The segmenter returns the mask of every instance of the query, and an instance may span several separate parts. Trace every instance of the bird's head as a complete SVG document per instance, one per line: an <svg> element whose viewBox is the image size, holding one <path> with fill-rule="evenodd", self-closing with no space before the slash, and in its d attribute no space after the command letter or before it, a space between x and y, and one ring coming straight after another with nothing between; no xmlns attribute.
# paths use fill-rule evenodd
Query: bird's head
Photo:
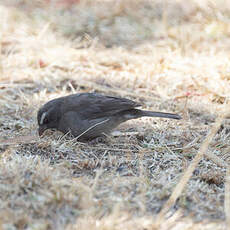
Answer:
<svg viewBox="0 0 230 230"><path fill-rule="evenodd" d="M39 128L38 131L40 137L44 132L45 130L58 127L59 117L59 110L60 108L58 104L56 103L52 103L48 102L48 103L41 107L38 112L37 115L37 120Z"/></svg>

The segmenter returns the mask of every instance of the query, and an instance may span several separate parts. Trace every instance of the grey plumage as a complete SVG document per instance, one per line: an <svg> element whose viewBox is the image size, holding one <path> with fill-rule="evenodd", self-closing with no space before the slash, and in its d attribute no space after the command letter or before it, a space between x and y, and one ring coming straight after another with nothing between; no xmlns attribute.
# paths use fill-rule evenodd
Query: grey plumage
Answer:
<svg viewBox="0 0 230 230"><path fill-rule="evenodd" d="M82 93L80 94L75 94L55 99L48 102L38 110L37 118L39 127L39 135L42 135L46 129L54 128L64 133L69 133L78 138L79 141L84 141L91 140L109 133L117 126L121 123L131 119L139 118L144 116L153 117L159 117L177 119L181 119L180 115L168 113L156 112L135 109L141 105L129 99L101 95L94 93Z"/></svg>

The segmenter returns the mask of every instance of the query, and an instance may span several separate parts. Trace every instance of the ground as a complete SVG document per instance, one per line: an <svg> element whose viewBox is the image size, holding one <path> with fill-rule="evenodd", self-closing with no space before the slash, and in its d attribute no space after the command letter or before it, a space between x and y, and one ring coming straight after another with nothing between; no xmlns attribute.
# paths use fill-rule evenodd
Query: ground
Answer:
<svg viewBox="0 0 230 230"><path fill-rule="evenodd" d="M229 155L229 118L230 74L229 58L230 44L230 3L223 1L214 2L210 0L194 1L103 0L59 0L47 1L5 0L0 2L0 165L0 229L106 229L223 229L230 224L230 170L228 165ZM36 114L41 105L51 99L76 92L96 92L104 94L129 98L143 104L143 109L178 113L184 118L179 121L163 119L144 118L127 122L118 127L119 135L108 137L106 143L91 144L78 142L56 131L48 131L42 138L38 136Z"/></svg>

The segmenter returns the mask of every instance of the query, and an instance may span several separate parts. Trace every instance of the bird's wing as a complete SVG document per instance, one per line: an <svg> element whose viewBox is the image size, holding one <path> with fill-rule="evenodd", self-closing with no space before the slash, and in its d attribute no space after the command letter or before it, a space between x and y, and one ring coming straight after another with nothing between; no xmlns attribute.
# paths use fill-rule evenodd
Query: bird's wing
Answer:
<svg viewBox="0 0 230 230"><path fill-rule="evenodd" d="M131 109L139 106L141 105L129 99L107 96L106 96L94 93L86 93L82 94L77 94L66 97L66 100L64 104L64 111L75 111L80 115L85 118L91 118L91 119L100 117L109 116L113 115L121 111Z"/></svg>

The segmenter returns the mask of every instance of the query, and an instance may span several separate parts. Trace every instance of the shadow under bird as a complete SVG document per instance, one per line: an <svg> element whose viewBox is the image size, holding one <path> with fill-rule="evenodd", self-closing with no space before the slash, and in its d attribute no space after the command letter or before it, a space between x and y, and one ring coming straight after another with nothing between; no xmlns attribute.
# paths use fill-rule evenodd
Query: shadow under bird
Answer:
<svg viewBox="0 0 230 230"><path fill-rule="evenodd" d="M176 119L182 119L178 114L148 111L137 109L135 108L141 106L141 105L129 99L107 96L102 95L95 93L80 93L58 98L48 102L40 108L37 115L37 119L39 127L39 133L40 137L46 129L57 129L65 134L70 133L80 141L88 141L105 136L105 135L110 133L113 129L123 122L132 119L143 117L158 117Z"/></svg>

